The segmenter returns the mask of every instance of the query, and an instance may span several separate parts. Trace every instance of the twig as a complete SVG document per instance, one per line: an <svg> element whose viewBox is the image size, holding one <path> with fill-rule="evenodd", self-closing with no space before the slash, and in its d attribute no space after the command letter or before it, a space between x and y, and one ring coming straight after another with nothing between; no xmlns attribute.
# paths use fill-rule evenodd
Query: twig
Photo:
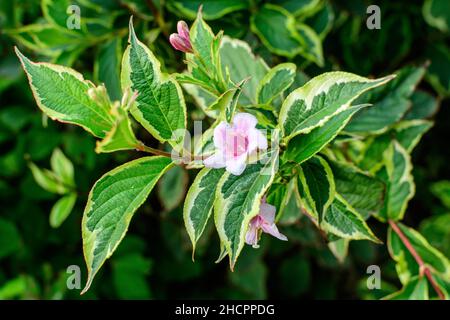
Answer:
<svg viewBox="0 0 450 320"><path fill-rule="evenodd" d="M419 266L419 272L421 277L425 274L431 284L441 300L445 300L445 297L438 285L433 278L429 268L424 262L420 255L417 252L409 240L400 229L394 221L390 220L389 219L389 223L394 232L397 234L407 249L415 259Z"/></svg>
<svg viewBox="0 0 450 320"><path fill-rule="evenodd" d="M155 5L152 0L146 0L147 7L151 10L154 17L156 21L162 32L166 38L169 38L169 32L166 25L164 20L161 14L158 9Z"/></svg>

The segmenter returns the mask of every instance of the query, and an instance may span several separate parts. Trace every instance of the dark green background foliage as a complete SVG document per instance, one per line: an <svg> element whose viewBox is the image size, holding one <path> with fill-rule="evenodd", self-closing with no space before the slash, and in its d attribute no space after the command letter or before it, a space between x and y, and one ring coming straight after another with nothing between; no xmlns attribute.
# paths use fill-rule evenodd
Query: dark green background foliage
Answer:
<svg viewBox="0 0 450 320"><path fill-rule="evenodd" d="M117 251L100 272L90 291L81 297L78 290L66 290L66 267L79 264L85 277L80 228L82 214L90 188L103 173L126 161L139 157L138 152L130 151L96 155L94 138L79 128L45 119L37 107L13 49L14 44L34 61L48 61L71 66L96 83L104 82L112 99L120 97L119 64L126 42L129 15L134 15L136 32L161 60L163 70L171 72L184 70L181 54L170 47L167 36L176 29L176 21L183 19L191 23L201 1L189 0L144 1L132 0L91 0L67 1L82 6L82 17L90 22L79 31L68 31L64 21L47 21L43 14L40 1L9 0L0 3L0 299L17 298L60 299L65 298L321 298L325 299L352 298L372 299L381 297L400 288L394 265L385 246L362 241L351 241L348 257L341 263L332 255L320 233L305 219L294 225L281 227L290 242L263 237L260 250L245 248L234 273L230 272L227 263L213 264L218 254L218 240L210 224L197 247L195 263L191 259L191 246L182 221L182 204L188 183L195 174L178 167L171 170L158 184L158 188L134 217L129 232ZM431 14L443 14L444 24L435 25L423 11L423 1L378 1L381 11L381 30L369 30L366 26L366 9L371 1L321 1L255 0L251 1L231 1L223 8L224 1L204 1L204 17L217 33L222 28L226 35L246 40L271 66L284 61L293 61L310 77L331 70L344 70L364 76L379 77L394 72L404 66L429 64L426 75L413 99L427 101L430 106L425 117L435 117L436 123L413 152L414 174L417 190L405 217L405 224L421 231L431 244L450 257L450 183L443 181L450 178L450 147L450 109L448 97L450 93L449 1L441 1L442 8L435 8L431 0ZM318 57L307 59L303 53L290 57L268 46L249 24L266 1L283 7L296 16L295 23L308 25L323 38L323 67ZM49 225L49 213L58 196L44 190L35 183L27 162L31 161L42 168L50 168L50 155L58 146L74 164L78 198L74 210L58 229ZM366 267L372 264L380 264L383 278L382 290L366 290ZM186 94L190 121L205 117ZM386 227L371 220L370 224L379 238L386 241ZM158 143L141 128L138 137L156 148ZM307 10L301 6L311 2L320 3L319 10ZM435 102L429 95L438 97ZM439 111L434 105L440 103Z"/></svg>

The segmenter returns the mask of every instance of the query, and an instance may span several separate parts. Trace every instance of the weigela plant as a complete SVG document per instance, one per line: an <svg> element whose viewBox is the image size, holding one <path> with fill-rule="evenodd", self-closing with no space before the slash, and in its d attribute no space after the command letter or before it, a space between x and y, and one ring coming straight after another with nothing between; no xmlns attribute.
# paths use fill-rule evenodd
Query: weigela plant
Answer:
<svg viewBox="0 0 450 320"><path fill-rule="evenodd" d="M191 28L183 20L177 23L177 33L171 34L169 40L174 50L183 52L187 67L183 73L168 74L161 70L160 62L149 48L139 40L130 19L128 46L123 54L121 72L121 85L124 95L121 101L112 101L102 84L98 85L86 80L76 70L53 64L32 62L17 49L17 54L28 77L37 105L51 119L80 126L99 139L95 150L99 153L132 150L151 154L126 163L101 176L91 189L82 220L83 249L88 271L88 280L83 292L88 290L95 276L104 263L114 252L125 235L135 211L143 204L157 182L170 168L177 165L194 170L200 169L186 196L183 215L186 229L194 250L209 220L213 220L220 240L219 261L228 256L230 266L233 270L245 243L255 248L266 233L285 242L290 237L283 234L283 225L295 222L302 216L312 221L326 238L333 253L338 257L345 256L350 240L366 240L382 243L366 223L370 216L389 224L388 245L405 289L392 295L397 298L418 287L430 283L439 297L449 297L444 285L450 280L449 261L417 232L399 223L415 190L411 169L410 153L420 138L431 126L431 121L413 120L387 124L373 121L374 115L393 101L397 104L405 103L423 74L423 68L406 68L395 75L372 79L340 71L324 73L306 82L299 80L297 66L292 63L283 63L269 67L264 60L254 55L246 42L211 32L200 11ZM191 140L184 95L189 93L213 124ZM156 149L139 140L134 133L135 121L167 148Z"/></svg>

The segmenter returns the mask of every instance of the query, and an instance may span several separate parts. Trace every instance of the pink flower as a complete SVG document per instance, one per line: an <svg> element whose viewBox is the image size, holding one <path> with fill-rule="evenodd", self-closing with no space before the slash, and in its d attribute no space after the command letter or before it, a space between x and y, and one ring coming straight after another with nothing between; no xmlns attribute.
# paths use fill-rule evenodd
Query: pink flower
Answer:
<svg viewBox="0 0 450 320"><path fill-rule="evenodd" d="M275 207L267 203L266 203L265 196L261 201L259 214L253 218L250 222L248 230L247 230L245 242L255 248L259 248L258 242L261 234L260 230L277 238L284 241L288 241L287 237L279 232L277 227L274 222L276 209Z"/></svg>
<svg viewBox="0 0 450 320"><path fill-rule="evenodd" d="M172 46L177 50L187 53L192 53L193 51L190 40L189 31L188 25L183 21L179 21L177 24L177 29L178 33L174 33L170 35L169 40Z"/></svg>
<svg viewBox="0 0 450 320"><path fill-rule="evenodd" d="M221 168L225 167L227 171L235 175L240 175L245 169L248 156L255 153L257 148L261 150L267 149L267 141L266 137L260 130L256 129L257 120L253 115L246 113L237 113L234 117L231 125L223 121L214 129L214 135L213 139L216 150L215 154L204 160L204 166L212 168Z"/></svg>

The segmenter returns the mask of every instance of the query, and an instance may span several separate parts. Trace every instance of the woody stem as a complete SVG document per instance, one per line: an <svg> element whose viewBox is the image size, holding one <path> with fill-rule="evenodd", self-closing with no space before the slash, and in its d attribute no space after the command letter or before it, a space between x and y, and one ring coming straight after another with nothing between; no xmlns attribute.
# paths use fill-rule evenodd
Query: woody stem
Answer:
<svg viewBox="0 0 450 320"><path fill-rule="evenodd" d="M394 232L398 235L400 239L407 249L415 259L419 266L419 270L421 277L424 273L427 278L431 284L441 300L445 300L445 297L438 285L432 276L430 269L426 265L421 257L415 249L409 240L404 234L393 220L389 220L389 223Z"/></svg>

